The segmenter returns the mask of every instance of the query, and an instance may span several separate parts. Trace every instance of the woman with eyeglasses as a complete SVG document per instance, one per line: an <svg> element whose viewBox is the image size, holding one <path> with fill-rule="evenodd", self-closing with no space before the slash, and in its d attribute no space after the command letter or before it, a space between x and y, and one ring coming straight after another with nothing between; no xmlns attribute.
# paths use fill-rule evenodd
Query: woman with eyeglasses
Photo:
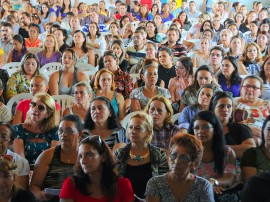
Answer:
<svg viewBox="0 0 270 202"><path fill-rule="evenodd" d="M264 100L260 98L263 90L263 82L261 78L255 75L250 75L245 77L242 81L240 89L240 97L234 100L234 121L237 122L242 123L250 127L254 135L254 138L257 146L261 144L261 138L262 126L264 121L269 114L270 116L270 104L269 100Z"/></svg>
<svg viewBox="0 0 270 202"><path fill-rule="evenodd" d="M0 140L1 144L0 151L0 156L5 155L9 155L13 157L13 162L16 163L17 167L15 170L17 174L17 184L21 187L25 189L27 189L29 184L29 180L28 175L29 177L30 167L28 161L24 158L23 158L19 155L11 151L10 149L13 143L14 139L14 130L13 130L11 125L7 123L0 122ZM3 187L0 186L2 190Z"/></svg>
<svg viewBox="0 0 270 202"><path fill-rule="evenodd" d="M187 131L192 120L197 113L201 111L208 110L209 110L209 107L211 99L215 93L219 92L218 91L213 84L206 84L202 86L201 86L197 93L197 101L195 105L190 105L184 108L179 118L178 119L178 126L181 130L181 132L187 132Z"/></svg>
<svg viewBox="0 0 270 202"><path fill-rule="evenodd" d="M269 137L270 129L270 116L268 116L265 120L262 127L262 141L260 146L253 148L248 149L243 155L242 159L241 160L241 166L242 176L245 183L250 177L263 173L268 172L270 172L270 140L269 142L270 136Z"/></svg>
<svg viewBox="0 0 270 202"><path fill-rule="evenodd" d="M57 128L55 124L55 102L53 98L49 95L44 93L40 93L35 95L30 104L30 108L28 112L27 117L24 123L17 125L12 126L14 130L14 135L15 139L13 144L14 152L27 159L30 164L34 164L35 161L39 155L41 153L45 150L58 144Z"/></svg>
<svg viewBox="0 0 270 202"><path fill-rule="evenodd" d="M151 117L147 114L143 112L138 112L130 117L127 128L127 136L131 142L125 146L126 147L115 150L114 154L116 158L117 164L117 168L119 176L128 178L131 182L134 192L136 199L141 199L145 198L145 193L146 185L148 181L151 177L160 175L168 172L168 165L166 155L164 151L160 148L155 147L150 143L153 135L153 123Z"/></svg>
<svg viewBox="0 0 270 202"><path fill-rule="evenodd" d="M158 67L152 63L143 67L141 73L145 83L145 85L141 87L139 87L133 90L130 95L131 101L131 110L134 111L139 111L144 109L148 102L153 96L158 95L162 95L169 99L171 98L170 94L168 90L164 88L162 88L156 85L157 84L158 76Z"/></svg>
<svg viewBox="0 0 270 202"><path fill-rule="evenodd" d="M88 82L88 80L86 76L83 72L78 70L76 67L77 60L76 53L73 49L67 48L63 53L62 58L62 62L63 68L54 72L50 77L49 82L49 89L50 95L59 95L66 94L71 95L73 92L73 86L77 83L82 81L87 82Z"/></svg>
<svg viewBox="0 0 270 202"><path fill-rule="evenodd" d="M60 202L87 201L110 201L129 202L134 201L134 195L131 184L129 179L118 177L115 171L115 163L114 158L109 148L106 143L102 140L100 136L95 135L84 139L80 142L77 161L74 167L74 174L70 177L65 180L62 187L60 194Z"/></svg>
<svg viewBox="0 0 270 202"><path fill-rule="evenodd" d="M29 93L30 82L31 80L34 76L39 74L40 63L39 62L38 57L34 54L30 53L26 53L22 59L21 62L21 66L20 70L11 75L7 82L6 93L6 98L9 99L18 94L25 93Z"/></svg>
<svg viewBox="0 0 270 202"><path fill-rule="evenodd" d="M221 68L221 72L219 73L217 78L218 82L218 83L223 91L231 92L233 96L234 97L238 97L240 96L240 92L241 78L239 75L238 71L237 60L232 56L225 56L222 60Z"/></svg>
<svg viewBox="0 0 270 202"><path fill-rule="evenodd" d="M55 146L57 147L50 148L42 152L37 159L34 166L34 170L30 185L30 191L36 196L36 200L43 201L49 200L50 201L59 201L58 196L50 196L50 194L46 192L45 188L57 189L61 189L63 182L67 176L71 176L73 173L73 166L77 160L78 154L79 142L82 136L83 125L78 116L73 114L69 114L71 115L64 116L59 126L57 133L58 133L60 145Z"/></svg>
<svg viewBox="0 0 270 202"><path fill-rule="evenodd" d="M202 144L198 139L193 136L186 134L177 134L170 140L169 165L170 171L167 173L159 176L155 176L150 179L147 184L146 191L146 201L149 202L158 201L162 202L171 201L193 201L214 202L214 197L212 188L210 183L206 180L198 176L193 174L193 172L199 165L201 161L203 153L203 148Z"/></svg>
<svg viewBox="0 0 270 202"><path fill-rule="evenodd" d="M216 89L221 90L217 84L216 83L213 69L208 65L202 65L197 69L195 73L194 78L192 85L188 86L184 91L182 94L181 98L181 102L179 111L181 112L184 108L184 107L189 106L196 104L197 97L197 93L200 87L206 84L214 84Z"/></svg>
<svg viewBox="0 0 270 202"><path fill-rule="evenodd" d="M188 133L195 135L201 142L203 146L203 154L201 164L196 168L194 172L195 174L208 180L211 184L213 188L215 194L218 199L222 201L222 197L226 197L225 195L221 195L223 191L234 183L236 174L236 157L234 151L229 147L225 145L225 143L222 126L215 114L209 111L202 111L196 114L188 129Z"/></svg>
<svg viewBox="0 0 270 202"><path fill-rule="evenodd" d="M74 114L78 116L83 124L88 111L90 107L90 97L91 91L92 91L90 86L87 82L81 81L74 85L74 93L73 95L76 101L75 103L67 107L63 112L63 117L64 117L69 114Z"/></svg>
<svg viewBox="0 0 270 202"><path fill-rule="evenodd" d="M86 115L84 125L85 123L85 129L88 131L83 135L87 136L100 135L100 136L105 142L109 147L111 149L113 149L116 144L121 143L126 143L127 139L125 135L125 130L120 124L118 120L112 104L110 100L109 99L105 97L99 96L100 97L96 97L90 102L90 107Z"/></svg>
<svg viewBox="0 0 270 202"><path fill-rule="evenodd" d="M120 93L116 92L115 87L116 89L114 75L110 70L104 68L100 70L96 74L95 78L94 87L94 91L95 92L91 93L90 100L92 100L96 97L98 96L102 96L107 98L110 100L115 112L118 119L120 122L125 116L125 111L126 111L124 98Z"/></svg>
<svg viewBox="0 0 270 202"><path fill-rule="evenodd" d="M17 170L16 172L17 167L17 163L15 162L14 161L13 156L9 155L1 155L0 158L0 187L1 187L0 191L1 201L6 202L10 201L13 202L22 202L20 201L29 202L36 202L34 195L29 191L20 187L21 186L16 183L19 181L17 177Z"/></svg>

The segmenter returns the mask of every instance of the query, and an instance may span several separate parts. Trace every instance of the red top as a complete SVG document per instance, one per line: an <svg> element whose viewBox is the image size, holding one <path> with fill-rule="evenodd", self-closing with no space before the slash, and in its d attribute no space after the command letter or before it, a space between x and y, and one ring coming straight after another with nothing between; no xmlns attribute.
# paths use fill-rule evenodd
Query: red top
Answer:
<svg viewBox="0 0 270 202"><path fill-rule="evenodd" d="M151 10L152 6L152 0L141 0L140 3L140 5L147 5L149 10Z"/></svg>
<svg viewBox="0 0 270 202"><path fill-rule="evenodd" d="M84 195L80 193L80 191L74 188L74 185L70 177L66 179L65 180L63 184L59 197L60 198L68 199L72 199L76 202L108 202L108 198L104 197L97 199L90 196ZM134 200L134 195L130 181L126 178L118 178L117 187L117 191L116 196L113 202L129 202Z"/></svg>
<svg viewBox="0 0 270 202"><path fill-rule="evenodd" d="M30 108L31 99L25 99L27 100L22 100L17 104L16 109L22 112L22 122L23 124L26 118L27 113ZM60 111L61 109L61 105L60 107L59 103L55 102L56 111Z"/></svg>

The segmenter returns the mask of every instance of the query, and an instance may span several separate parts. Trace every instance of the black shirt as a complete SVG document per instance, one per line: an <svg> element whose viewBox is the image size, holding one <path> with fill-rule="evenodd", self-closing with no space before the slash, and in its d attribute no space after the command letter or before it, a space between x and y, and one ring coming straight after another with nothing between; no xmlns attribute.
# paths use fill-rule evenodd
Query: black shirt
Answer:
<svg viewBox="0 0 270 202"><path fill-rule="evenodd" d="M159 65L158 72L158 78L164 81L165 83L165 88L168 88L169 80L174 77L176 77L175 67L174 64L171 68L167 69L161 65Z"/></svg>

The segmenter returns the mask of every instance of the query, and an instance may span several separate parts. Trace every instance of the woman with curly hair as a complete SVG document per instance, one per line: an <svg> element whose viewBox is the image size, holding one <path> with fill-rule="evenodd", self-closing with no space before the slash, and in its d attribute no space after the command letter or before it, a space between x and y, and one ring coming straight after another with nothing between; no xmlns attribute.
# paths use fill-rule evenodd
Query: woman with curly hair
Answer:
<svg viewBox="0 0 270 202"><path fill-rule="evenodd" d="M129 180L124 178L119 178L115 172L115 162L111 152L109 148L100 136L96 135L85 138L81 142L79 148L78 160L77 161L74 168L74 175L70 177L65 180L61 190L60 197L60 202L83 201L110 201L129 202L134 201L134 196L131 184Z"/></svg>
<svg viewBox="0 0 270 202"><path fill-rule="evenodd" d="M238 68L240 75L249 75L253 74L258 75L260 71L262 63L262 58L260 49L257 43L251 42L246 45L241 58L239 59L238 64Z"/></svg>

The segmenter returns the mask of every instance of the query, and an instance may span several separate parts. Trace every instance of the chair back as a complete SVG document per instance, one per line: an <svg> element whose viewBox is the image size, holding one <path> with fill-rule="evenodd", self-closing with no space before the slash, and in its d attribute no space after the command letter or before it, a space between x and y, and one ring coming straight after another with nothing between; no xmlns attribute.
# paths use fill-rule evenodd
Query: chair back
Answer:
<svg viewBox="0 0 270 202"><path fill-rule="evenodd" d="M20 70L21 66L21 62L11 62L6 64L1 68L4 69L8 72L9 76L11 76L11 75L19 70Z"/></svg>
<svg viewBox="0 0 270 202"><path fill-rule="evenodd" d="M122 121L121 124L123 128L127 129L128 122L131 116L137 113L138 112L132 112L128 114L127 114Z"/></svg>
<svg viewBox="0 0 270 202"><path fill-rule="evenodd" d="M60 104L61 108L61 116L63 115L63 111L66 110L64 109L76 102L75 98L73 96L67 95L53 95L52 98L56 101L54 102L58 102Z"/></svg>
<svg viewBox="0 0 270 202"><path fill-rule="evenodd" d="M63 67L61 63L57 62L53 62L46 64L41 67L40 72L42 74L46 73L48 71L53 71L51 70L55 71L59 70Z"/></svg>
<svg viewBox="0 0 270 202"><path fill-rule="evenodd" d="M33 95L29 93L21 93L23 94L18 94L14 96L8 101L6 106L12 111L12 113L13 115L15 111L15 107L13 111L13 106L16 107L16 106L20 101L25 99L29 99L33 98Z"/></svg>
<svg viewBox="0 0 270 202"><path fill-rule="evenodd" d="M44 48L36 47L28 47L27 49L29 52L34 54L37 55L37 53L41 52L43 49Z"/></svg>
<svg viewBox="0 0 270 202"><path fill-rule="evenodd" d="M81 63L77 63L76 66L78 69L78 70L85 71L97 71L97 68L90 64Z"/></svg>

